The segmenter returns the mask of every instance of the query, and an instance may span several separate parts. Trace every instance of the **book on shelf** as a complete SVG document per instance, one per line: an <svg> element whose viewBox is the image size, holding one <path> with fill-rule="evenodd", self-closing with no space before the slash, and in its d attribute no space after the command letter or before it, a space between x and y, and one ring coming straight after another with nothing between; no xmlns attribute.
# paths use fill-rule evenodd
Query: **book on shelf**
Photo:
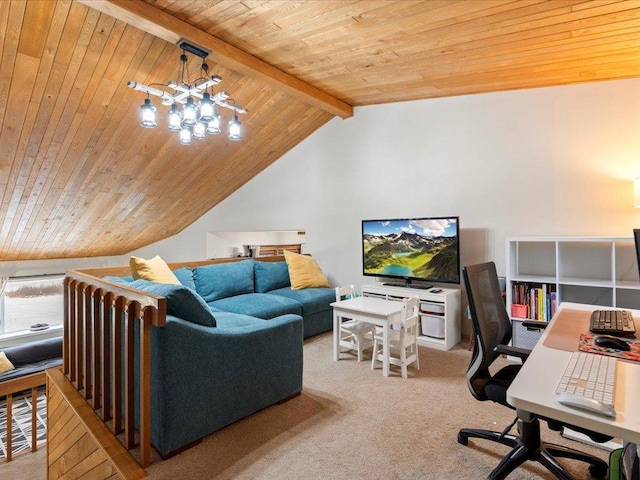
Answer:
<svg viewBox="0 0 640 480"><path fill-rule="evenodd" d="M512 286L512 303L524 308L512 308L512 315L524 318L541 321L549 321L555 313L557 308L557 293L554 285L543 283L539 284L522 282L515 282Z"/></svg>

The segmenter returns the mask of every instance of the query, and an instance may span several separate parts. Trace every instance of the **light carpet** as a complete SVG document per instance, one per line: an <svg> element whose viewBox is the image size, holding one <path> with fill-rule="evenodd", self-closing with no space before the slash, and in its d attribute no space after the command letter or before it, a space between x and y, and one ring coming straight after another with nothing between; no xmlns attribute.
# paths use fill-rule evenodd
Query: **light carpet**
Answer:
<svg viewBox="0 0 640 480"><path fill-rule="evenodd" d="M515 418L515 413L499 405L475 400L468 391L465 374L471 356L464 341L448 353L420 347L420 371L409 368L409 378L402 379L398 370L392 370L392 376L384 378L380 366L372 372L369 361L358 362L354 356L344 354L339 362L332 361L331 332L306 340L304 350L304 386L302 394L283 404L273 406L214 433L189 450L166 461L155 458L147 471L152 479L262 479L266 480L329 479L485 479L509 448L482 440L471 440L468 446L457 444L457 432L462 427L484 428L501 430ZM46 479L44 451L19 457L8 465L0 466L0 479L14 471L24 478ZM536 464L529 462L509 475L509 480L553 479L552 475ZM588 451L606 459L609 455L605 451L567 440L543 426L543 437L547 440ZM562 461L577 479L590 478L585 465L579 462Z"/></svg>

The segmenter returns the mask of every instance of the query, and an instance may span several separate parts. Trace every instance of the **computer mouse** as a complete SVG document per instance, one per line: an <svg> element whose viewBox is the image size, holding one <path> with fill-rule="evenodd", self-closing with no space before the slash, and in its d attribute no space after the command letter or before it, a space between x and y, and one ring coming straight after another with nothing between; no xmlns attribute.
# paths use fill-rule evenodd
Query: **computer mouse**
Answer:
<svg viewBox="0 0 640 480"><path fill-rule="evenodd" d="M610 336L597 336L594 340L595 345L605 348L610 348L619 350L624 351L630 351L630 346L627 342L622 339Z"/></svg>

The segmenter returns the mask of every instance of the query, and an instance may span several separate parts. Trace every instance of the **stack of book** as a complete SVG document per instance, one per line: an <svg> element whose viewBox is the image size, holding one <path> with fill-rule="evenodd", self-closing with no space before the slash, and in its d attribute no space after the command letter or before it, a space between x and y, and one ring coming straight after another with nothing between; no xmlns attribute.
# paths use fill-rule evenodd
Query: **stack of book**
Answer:
<svg viewBox="0 0 640 480"><path fill-rule="evenodd" d="M553 316L557 308L557 292L553 291L550 285L546 284L514 283L512 289L512 315L516 317L545 321L549 321Z"/></svg>

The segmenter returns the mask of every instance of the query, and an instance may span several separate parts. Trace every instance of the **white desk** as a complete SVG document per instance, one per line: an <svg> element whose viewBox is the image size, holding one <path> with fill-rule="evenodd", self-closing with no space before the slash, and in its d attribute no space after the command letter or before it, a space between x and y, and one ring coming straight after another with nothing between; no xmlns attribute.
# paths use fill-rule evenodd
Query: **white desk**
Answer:
<svg viewBox="0 0 640 480"><path fill-rule="evenodd" d="M340 352L339 327L343 317L373 324L382 327L384 343L383 348L383 376L389 376L389 357L390 355L388 337L389 339L389 326L401 320L402 302L382 299L373 297L357 297L332 303L333 311L333 355L334 361L338 361Z"/></svg>
<svg viewBox="0 0 640 480"><path fill-rule="evenodd" d="M555 389L570 358L571 352L543 345L555 323L563 320L562 309L581 310L589 312L602 307L569 303L563 303L538 342L507 392L507 401L518 410L518 415L535 414L554 419L635 443L640 445L640 363L618 360L615 399L615 408L618 415L613 419L562 405L555 401ZM632 310L638 331L640 333L640 311ZM584 331L575 331L575 351L577 351L579 335L588 331L588 326Z"/></svg>

